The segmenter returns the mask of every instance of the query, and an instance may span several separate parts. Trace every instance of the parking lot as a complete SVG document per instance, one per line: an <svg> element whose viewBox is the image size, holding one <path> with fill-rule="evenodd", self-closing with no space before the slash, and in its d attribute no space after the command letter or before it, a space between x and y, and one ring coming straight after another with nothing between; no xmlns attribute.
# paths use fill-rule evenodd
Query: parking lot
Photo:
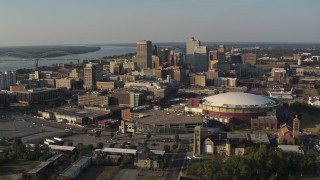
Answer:
<svg viewBox="0 0 320 180"><path fill-rule="evenodd" d="M175 142L174 141L174 135L151 135L151 139L147 139L146 135L137 134L133 134L131 138L130 139L129 134L118 134L113 137L110 136L111 132L106 131L102 131L100 136L95 137L94 132L92 135L88 135L92 133L90 131L86 134L78 134L70 136L64 138L65 142L72 142L74 146L75 145L79 143L81 143L85 145L93 144L95 146L100 142L104 144L104 147L110 147L110 144L114 144L116 148L122 148L122 144L126 146L123 148L130 148L130 146L138 146L144 144L142 143L146 143L150 149L157 150L163 150L163 146L166 145L172 146ZM180 138L184 138L188 139L193 137L193 134L186 134L188 135L184 135Z"/></svg>
<svg viewBox="0 0 320 180"><path fill-rule="evenodd" d="M4 118L0 119L0 137L9 138L13 138L20 137L24 143L34 143L39 142L45 138L47 137L58 136L66 132L65 129L67 128L74 127L72 126L55 122L51 122L41 119L30 116L22 115L11 115L6 118Z"/></svg>

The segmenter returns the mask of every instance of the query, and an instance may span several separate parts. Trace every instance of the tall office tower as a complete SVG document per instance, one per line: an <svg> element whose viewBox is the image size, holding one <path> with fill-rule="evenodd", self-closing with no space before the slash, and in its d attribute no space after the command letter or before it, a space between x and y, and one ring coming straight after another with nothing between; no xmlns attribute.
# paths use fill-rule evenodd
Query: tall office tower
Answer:
<svg viewBox="0 0 320 180"><path fill-rule="evenodd" d="M10 87L11 86L16 84L16 72L9 71L7 72L3 72L5 73L0 72L0 90L9 89Z"/></svg>
<svg viewBox="0 0 320 180"><path fill-rule="evenodd" d="M218 51L216 50L210 50L209 53L209 60L217 60L218 58Z"/></svg>
<svg viewBox="0 0 320 180"><path fill-rule="evenodd" d="M257 57L255 53L246 53L242 55L242 63L248 63L252 65L255 65L257 60Z"/></svg>
<svg viewBox="0 0 320 180"><path fill-rule="evenodd" d="M137 42L137 53L136 58L137 68L141 69L139 70L150 68L152 68L152 43L151 41L141 40Z"/></svg>
<svg viewBox="0 0 320 180"><path fill-rule="evenodd" d="M157 45L152 45L152 55L156 55L157 57L158 53Z"/></svg>
<svg viewBox="0 0 320 180"><path fill-rule="evenodd" d="M96 82L101 80L102 78L102 74L103 70L101 64L93 63L90 62L88 65L87 63L84 69L84 89L89 90L95 90L96 88Z"/></svg>
<svg viewBox="0 0 320 180"><path fill-rule="evenodd" d="M155 69L159 67L160 65L160 60L159 56L153 55L152 56L152 69Z"/></svg>
<svg viewBox="0 0 320 180"><path fill-rule="evenodd" d="M196 72L206 72L208 69L209 64L208 55L208 47L206 46L198 46L200 47L195 47L194 56L195 61L194 66L195 73Z"/></svg>
<svg viewBox="0 0 320 180"><path fill-rule="evenodd" d="M225 45L219 45L218 50L218 54L217 59L220 61L225 61L225 53L226 49L225 51Z"/></svg>
<svg viewBox="0 0 320 180"><path fill-rule="evenodd" d="M167 48L163 49L161 49L159 53L160 61L160 65L162 65L164 63L168 63L169 61L170 50Z"/></svg>
<svg viewBox="0 0 320 180"><path fill-rule="evenodd" d="M169 62L169 66L179 66L183 65L184 59L184 55L182 51L178 48L173 49L175 50L171 50L170 55Z"/></svg>
<svg viewBox="0 0 320 180"><path fill-rule="evenodd" d="M208 70L213 70L217 68L218 58L218 51L216 50L210 50L209 53L208 58L209 56L209 65Z"/></svg>
<svg viewBox="0 0 320 180"><path fill-rule="evenodd" d="M193 37L189 39L186 44L186 62L184 63L194 65L195 63L195 59L194 55L195 51L195 48L200 46L201 44L201 42Z"/></svg>

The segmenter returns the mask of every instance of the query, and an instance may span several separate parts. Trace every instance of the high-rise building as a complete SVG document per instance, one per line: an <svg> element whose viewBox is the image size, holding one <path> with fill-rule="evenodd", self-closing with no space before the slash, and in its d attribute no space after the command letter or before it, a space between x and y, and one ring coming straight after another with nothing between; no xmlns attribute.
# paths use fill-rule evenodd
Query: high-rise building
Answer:
<svg viewBox="0 0 320 180"><path fill-rule="evenodd" d="M136 58L137 68L141 69L139 70L150 68L152 68L152 43L151 41L141 40L137 42L137 53Z"/></svg>
<svg viewBox="0 0 320 180"><path fill-rule="evenodd" d="M220 61L225 61L225 51L226 53L225 45L219 45L218 50L217 59Z"/></svg>
<svg viewBox="0 0 320 180"><path fill-rule="evenodd" d="M158 68L160 65L160 60L159 56L153 55L152 56L152 68L155 69L153 68Z"/></svg>
<svg viewBox="0 0 320 180"><path fill-rule="evenodd" d="M218 58L218 51L216 50L210 50L209 53L209 60L217 60Z"/></svg>
<svg viewBox="0 0 320 180"><path fill-rule="evenodd" d="M160 65L162 65L164 63L168 63L169 61L170 50L167 48L163 49L161 49L159 54L160 60Z"/></svg>
<svg viewBox="0 0 320 180"><path fill-rule="evenodd" d="M74 68L69 74L69 78L79 78L79 74L76 68Z"/></svg>
<svg viewBox="0 0 320 180"><path fill-rule="evenodd" d="M246 53L242 55L242 62L244 63L248 63L252 65L255 65L257 60L257 57L255 53Z"/></svg>
<svg viewBox="0 0 320 180"><path fill-rule="evenodd" d="M209 65L208 70L213 70L217 69L218 57L218 51L216 50L210 50L208 54L209 62L208 61Z"/></svg>
<svg viewBox="0 0 320 180"><path fill-rule="evenodd" d="M0 71L0 90L5 89L9 89L10 87L11 86L16 84L16 72L9 71L7 72L1 73Z"/></svg>
<svg viewBox="0 0 320 180"><path fill-rule="evenodd" d="M158 54L158 52L157 45L153 45L152 48L152 55L153 55L157 56Z"/></svg>
<svg viewBox="0 0 320 180"><path fill-rule="evenodd" d="M169 61L169 65L172 66L179 66L183 65L184 58L184 54L182 52L179 48L175 48L175 49L171 51Z"/></svg>
<svg viewBox="0 0 320 180"><path fill-rule="evenodd" d="M201 42L193 37L189 39L186 44L186 64L189 64L194 65L195 63L195 59L194 55L195 51L195 48L200 46L201 44Z"/></svg>
<svg viewBox="0 0 320 180"><path fill-rule="evenodd" d="M96 86L96 82L101 80L102 78L102 67L101 65L96 63L91 63L91 61L88 65L87 63L84 69L84 89L89 90L93 90L97 88Z"/></svg>
<svg viewBox="0 0 320 180"><path fill-rule="evenodd" d="M208 57L208 47L206 46L197 46L199 47L195 47L194 56L194 68L195 72L206 72L208 69L209 62Z"/></svg>

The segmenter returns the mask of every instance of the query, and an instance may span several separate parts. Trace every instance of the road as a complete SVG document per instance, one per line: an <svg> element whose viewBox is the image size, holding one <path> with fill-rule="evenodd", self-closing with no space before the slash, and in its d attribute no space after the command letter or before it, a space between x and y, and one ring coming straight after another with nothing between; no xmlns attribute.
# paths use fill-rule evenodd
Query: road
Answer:
<svg viewBox="0 0 320 180"><path fill-rule="evenodd" d="M169 167L166 174L165 175L165 180L176 180L178 177L183 165L186 158L187 150L189 147L189 141L187 140L182 140L179 147L178 152L179 153L173 154L173 155L169 164Z"/></svg>

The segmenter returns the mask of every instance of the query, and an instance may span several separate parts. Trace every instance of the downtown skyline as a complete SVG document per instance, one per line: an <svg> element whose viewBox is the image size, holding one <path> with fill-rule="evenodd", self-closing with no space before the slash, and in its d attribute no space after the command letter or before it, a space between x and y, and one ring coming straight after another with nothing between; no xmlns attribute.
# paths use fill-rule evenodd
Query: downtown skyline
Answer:
<svg viewBox="0 0 320 180"><path fill-rule="evenodd" d="M193 36L203 41L210 42L283 42L290 43L294 42L313 43L319 43L320 31L320 24L316 23L317 12L320 2L315 0L310 0L306 3L298 0L262 1L245 0L241 1L233 0L224 1L220 0L203 0L199 1L191 0L180 1L176 0L155 1L139 0L133 2L125 0L107 2L100 0L90 2L82 0L58 1L45 1L35 0L31 2L27 2L20 0L1 2L0 11L0 18L2 23L0 31L0 46L79 44L134 43L138 40L143 39L151 40L155 42L184 42Z"/></svg>

